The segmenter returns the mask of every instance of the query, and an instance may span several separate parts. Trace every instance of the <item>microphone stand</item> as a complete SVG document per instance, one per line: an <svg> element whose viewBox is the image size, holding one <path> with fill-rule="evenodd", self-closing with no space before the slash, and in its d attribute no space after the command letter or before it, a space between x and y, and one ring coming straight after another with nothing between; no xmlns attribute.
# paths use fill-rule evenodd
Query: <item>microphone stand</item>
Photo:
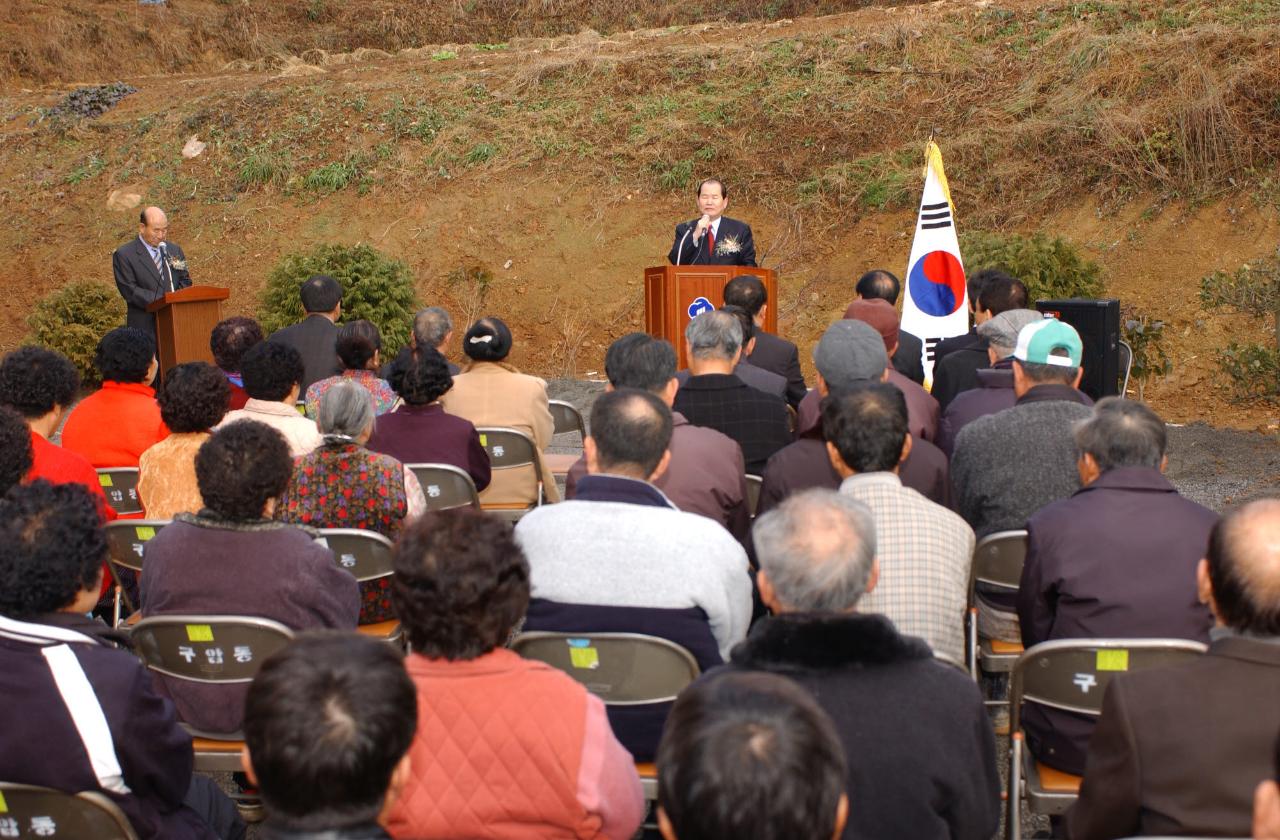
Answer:
<svg viewBox="0 0 1280 840"><path fill-rule="evenodd" d="M696 226L696 222L687 227L684 235L681 239L677 251L676 266L680 266L680 259L682 254L683 246L690 234Z"/></svg>

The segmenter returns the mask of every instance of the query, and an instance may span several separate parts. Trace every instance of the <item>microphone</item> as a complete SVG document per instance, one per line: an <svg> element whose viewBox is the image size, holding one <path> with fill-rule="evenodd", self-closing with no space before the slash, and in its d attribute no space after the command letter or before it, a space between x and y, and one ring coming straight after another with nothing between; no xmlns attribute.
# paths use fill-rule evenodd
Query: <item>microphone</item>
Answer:
<svg viewBox="0 0 1280 840"><path fill-rule="evenodd" d="M158 244L158 248L161 254L163 267L162 274L162 280L165 279L163 275L167 275L169 288L170 291L175 291L172 276L172 270L169 265L167 253L167 243L163 240Z"/></svg>
<svg viewBox="0 0 1280 840"><path fill-rule="evenodd" d="M696 223L690 223L686 228L686 230L682 238L676 251L676 266L681 265L680 260L684 244L693 230Z"/></svg>

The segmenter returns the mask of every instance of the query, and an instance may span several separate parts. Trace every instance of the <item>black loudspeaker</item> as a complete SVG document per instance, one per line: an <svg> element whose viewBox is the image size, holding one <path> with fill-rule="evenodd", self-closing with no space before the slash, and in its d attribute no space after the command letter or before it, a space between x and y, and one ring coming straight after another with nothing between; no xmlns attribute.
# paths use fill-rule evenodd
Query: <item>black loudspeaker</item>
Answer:
<svg viewBox="0 0 1280 840"><path fill-rule="evenodd" d="M1104 397L1119 394L1120 303L1118 299L1072 299L1036 301L1036 310L1053 316L1075 328L1081 337L1083 346L1083 377L1079 388L1096 401Z"/></svg>

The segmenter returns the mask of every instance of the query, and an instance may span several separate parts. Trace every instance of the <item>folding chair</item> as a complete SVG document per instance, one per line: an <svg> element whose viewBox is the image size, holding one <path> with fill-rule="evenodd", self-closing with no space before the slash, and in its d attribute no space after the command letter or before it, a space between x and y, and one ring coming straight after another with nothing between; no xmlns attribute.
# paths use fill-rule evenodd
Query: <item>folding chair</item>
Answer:
<svg viewBox="0 0 1280 840"><path fill-rule="evenodd" d="M565 672L608 705L620 706L672 702L684 688L700 675L700 669L693 655L684 647L663 638L635 633L564 633L537 631L518 634L510 648L523 657L543 662ZM653 763L638 763L636 767L647 803L657 800L657 774Z"/></svg>
<svg viewBox="0 0 1280 840"><path fill-rule="evenodd" d="M376 532L359 529L328 528L321 529L317 542L326 545L333 553L338 566L352 574L360 584L391 577L394 573L392 557L392 543L388 538ZM400 622L394 619L358 625L358 632L399 646L403 644L404 635Z"/></svg>
<svg viewBox="0 0 1280 840"><path fill-rule="evenodd" d="M762 478L759 476L748 474L746 475L747 489L747 500L749 513L752 518L756 516L762 484Z"/></svg>
<svg viewBox="0 0 1280 840"><path fill-rule="evenodd" d="M140 514L144 512L137 490L139 471L137 467L97 468L98 479L109 504L118 515L125 516Z"/></svg>
<svg viewBox="0 0 1280 840"><path fill-rule="evenodd" d="M1016 593L1019 587L1026 554L1027 534L1026 530L1013 530L992 533L980 540L975 547L968 589L966 620L968 666L976 682L982 674L1008 673L1024 650L1020 643L981 638L978 631L980 603L977 596L978 583L994 589ZM1005 705L1007 701L986 701L988 705Z"/></svg>
<svg viewBox="0 0 1280 840"><path fill-rule="evenodd" d="M406 464L418 480L424 492L428 510L437 511L469 506L479 511L480 503L477 491L473 481L467 472L453 465L434 463Z"/></svg>
<svg viewBox="0 0 1280 840"><path fill-rule="evenodd" d="M532 509L543 504L544 492L541 454L530 436L518 430L504 427L477 427L481 442L489 456L492 470L532 469L537 487L536 503L527 505L482 503L482 509L513 522L517 521Z"/></svg>
<svg viewBox="0 0 1280 840"><path fill-rule="evenodd" d="M0 837L25 838L53 837L58 838L92 838L96 840L138 840L138 836L123 811L108 797L96 791L87 791L73 794L48 788L22 784L0 782Z"/></svg>
<svg viewBox="0 0 1280 840"><path fill-rule="evenodd" d="M1021 729L1021 707L1024 702L1033 702L1052 708L1096 717L1100 714L1105 690L1116 674L1176 664L1201 654L1207 649L1203 643L1178 639L1068 639L1045 642L1034 646L1019 657L1012 671L1011 683L1009 791L1007 801L1006 837L1015 840L1021 839L1021 804L1024 800L1033 814L1061 815L1077 798L1082 777L1056 770L1036 760L1025 746L1025 736Z"/></svg>
<svg viewBox="0 0 1280 840"><path fill-rule="evenodd" d="M134 603L131 591L136 592L136 585L141 575L145 543L152 539L161 529L170 524L171 520L132 519L128 520L117 520L106 524L105 531L109 549L108 565L114 580L113 626L119 626L122 616L122 603L132 614L139 607ZM134 585L132 589L124 583L131 579Z"/></svg>
<svg viewBox="0 0 1280 840"><path fill-rule="evenodd" d="M1126 342L1121 339L1118 343L1118 348L1119 388L1118 395L1122 397L1126 396L1129 383L1133 359L1133 352L1131 346Z"/></svg>
<svg viewBox="0 0 1280 840"><path fill-rule="evenodd" d="M166 615L146 617L133 626L131 637L136 651L149 669L176 679L209 684L243 684L251 681L264 660L290 643L294 632L279 622L255 617L220 615ZM211 771L240 771L240 752L243 747L243 733L208 733L183 724L192 736L196 770Z"/></svg>
<svg viewBox="0 0 1280 840"><path fill-rule="evenodd" d="M554 423L553 434L578 433L580 447L584 444L586 428L583 416L576 407L567 401L557 400L549 400L549 407ZM566 475L578 458L577 454L541 453L551 473L558 476Z"/></svg>

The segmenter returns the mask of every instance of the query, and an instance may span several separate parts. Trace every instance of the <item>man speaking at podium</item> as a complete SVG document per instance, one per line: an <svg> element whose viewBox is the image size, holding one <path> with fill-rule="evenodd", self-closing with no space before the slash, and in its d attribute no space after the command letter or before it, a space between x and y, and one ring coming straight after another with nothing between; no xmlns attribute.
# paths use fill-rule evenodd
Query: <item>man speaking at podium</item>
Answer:
<svg viewBox="0 0 1280 840"><path fill-rule="evenodd" d="M727 189L721 181L713 178L700 181L697 190L697 203L702 218L676 225L675 240L669 255L669 262L678 265L720 265L757 266L751 227L745 223L722 215L728 204Z"/></svg>
<svg viewBox="0 0 1280 840"><path fill-rule="evenodd" d="M118 248L113 254L112 263L115 282L127 305L127 326L145 331L154 338L156 334L155 315L146 311L147 306L163 297L166 293L192 286L183 251L177 244L167 242L168 222L164 210L153 206L141 210L138 237Z"/></svg>

